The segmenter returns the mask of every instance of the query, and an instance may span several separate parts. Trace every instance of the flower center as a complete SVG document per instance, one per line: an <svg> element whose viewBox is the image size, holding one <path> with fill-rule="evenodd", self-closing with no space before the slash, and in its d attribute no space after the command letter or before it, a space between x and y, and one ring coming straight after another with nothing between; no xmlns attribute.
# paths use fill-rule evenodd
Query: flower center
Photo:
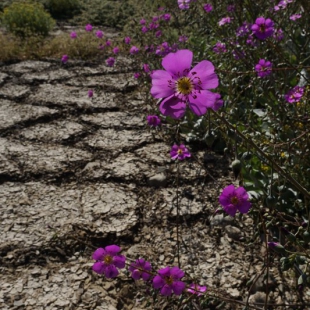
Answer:
<svg viewBox="0 0 310 310"><path fill-rule="evenodd" d="M183 153L182 149L178 149L177 153L179 154L177 155L182 155Z"/></svg>
<svg viewBox="0 0 310 310"><path fill-rule="evenodd" d="M112 258L110 255L106 255L104 258L104 262L109 265L110 264L111 264L113 259Z"/></svg>
<svg viewBox="0 0 310 310"><path fill-rule="evenodd" d="M177 82L177 88L178 92L184 95L187 95L191 93L193 89L193 84L191 82L190 78L186 77L181 77Z"/></svg>
<svg viewBox="0 0 310 310"><path fill-rule="evenodd" d="M165 277L165 280L166 284L170 285L173 284L174 281L173 280L172 276L168 276L170 277Z"/></svg>
<svg viewBox="0 0 310 310"><path fill-rule="evenodd" d="M231 202L233 205L237 205L239 201L238 197L237 196L233 196L230 201L231 201Z"/></svg>
<svg viewBox="0 0 310 310"><path fill-rule="evenodd" d="M259 30L261 33L264 33L266 29L265 24L261 24L263 25L260 25Z"/></svg>

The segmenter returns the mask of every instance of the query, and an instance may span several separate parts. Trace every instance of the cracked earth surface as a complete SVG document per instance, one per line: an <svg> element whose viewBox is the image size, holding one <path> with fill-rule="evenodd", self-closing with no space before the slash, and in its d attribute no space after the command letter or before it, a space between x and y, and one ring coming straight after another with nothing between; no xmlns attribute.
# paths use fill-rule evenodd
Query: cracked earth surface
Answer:
<svg viewBox="0 0 310 310"><path fill-rule="evenodd" d="M110 281L93 273L91 255L95 248L113 244L120 244L124 254L134 259L143 256L159 268L176 265L176 168L169 155L171 143L160 134L150 132L146 125L147 108L128 60L120 58L115 68L108 68L102 64L71 62L65 66L56 61L25 61L0 67L0 227L1 234L0 255L1 282L0 309L112 309L144 309L148 306L140 300L134 282L122 273L118 279ZM209 150L198 148L193 158L181 164L178 201L181 215L181 266L192 278L201 278L201 284L221 290L227 298L245 301L247 296L246 282L259 274L263 264L263 257L259 245L247 246L253 228L251 220L246 216L240 221L219 214L213 215L218 206L218 195L223 187L234 182L227 159ZM275 265L270 271L270 301L280 303L298 302L298 295L288 289L289 285L281 275ZM264 302L265 282L261 279L252 287L250 301ZM86 92L91 88L96 89L94 97L89 99ZM241 309L241 305L231 304L228 309Z"/></svg>

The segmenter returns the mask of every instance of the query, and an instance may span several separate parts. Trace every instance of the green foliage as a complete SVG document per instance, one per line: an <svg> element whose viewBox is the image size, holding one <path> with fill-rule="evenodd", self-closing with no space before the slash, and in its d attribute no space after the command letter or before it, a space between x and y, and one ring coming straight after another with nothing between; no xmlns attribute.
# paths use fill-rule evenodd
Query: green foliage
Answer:
<svg viewBox="0 0 310 310"><path fill-rule="evenodd" d="M53 18L58 19L71 18L75 15L79 13L80 13L82 7L80 1L78 0L44 0L43 4L44 4L45 8L49 11Z"/></svg>
<svg viewBox="0 0 310 310"><path fill-rule="evenodd" d="M55 25L55 22L48 12L46 12L42 4L36 2L24 1L18 1L13 3L9 6L5 8L3 13L1 16L1 22L4 27L10 32L19 37L24 38L29 37L35 35L46 37Z"/></svg>

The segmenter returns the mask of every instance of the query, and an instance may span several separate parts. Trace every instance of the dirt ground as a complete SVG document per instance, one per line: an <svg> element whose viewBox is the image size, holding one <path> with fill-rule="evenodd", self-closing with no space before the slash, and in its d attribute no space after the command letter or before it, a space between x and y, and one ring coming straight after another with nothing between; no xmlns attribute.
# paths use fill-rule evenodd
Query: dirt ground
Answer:
<svg viewBox="0 0 310 310"><path fill-rule="evenodd" d="M162 132L151 132L146 125L147 106L127 60L119 58L115 67L109 68L104 65L69 61L65 66L56 60L26 61L0 67L0 227L1 234L0 255L0 309L97 309L174 309L163 300L151 306L141 299L143 289L123 273L113 281L92 273L92 252L97 248L112 244L120 244L123 254L133 259L143 257L151 261L155 268L177 265L176 204L180 205L181 267L191 277L212 290L219 290L225 298L245 302L250 294L250 302L265 303L266 282L261 271L265 261L260 243L251 243L253 223L246 215L241 220L214 213L218 206L218 196L223 187L235 182L230 171L228 159L207 149L196 148L194 157L181 164L178 196L176 188L176 166L169 156L171 144L164 140ZM294 302L301 304L301 294L296 293L294 281L284 280L275 260L269 270L270 302L281 304L277 309L298 309L284 305ZM224 309L242 309L242 304L228 303ZM259 278L249 291L248 280ZM94 97L89 99L86 92L94 88ZM214 305L206 309L212 309L220 303L214 301Z"/></svg>

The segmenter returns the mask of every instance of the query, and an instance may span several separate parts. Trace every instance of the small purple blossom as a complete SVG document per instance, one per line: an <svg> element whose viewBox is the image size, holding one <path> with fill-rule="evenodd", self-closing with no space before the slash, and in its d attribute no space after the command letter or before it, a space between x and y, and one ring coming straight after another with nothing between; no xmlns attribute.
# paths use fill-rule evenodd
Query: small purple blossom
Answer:
<svg viewBox="0 0 310 310"><path fill-rule="evenodd" d="M63 55L61 59L62 63L65 64L67 63L69 58L68 55Z"/></svg>
<svg viewBox="0 0 310 310"><path fill-rule="evenodd" d="M129 37L125 37L124 40L125 44L130 44L131 40L131 38Z"/></svg>
<svg viewBox="0 0 310 310"><path fill-rule="evenodd" d="M109 57L106 61L107 66L112 67L114 65L115 61L116 60L112 57Z"/></svg>
<svg viewBox="0 0 310 310"><path fill-rule="evenodd" d="M185 275L184 272L177 267L168 267L161 269L158 271L158 275L156 275L153 279L153 287L156 289L160 289L160 291L161 295L165 296L169 296L173 293L176 295L181 295L183 291L185 288L185 283L181 281L178 281Z"/></svg>
<svg viewBox="0 0 310 310"><path fill-rule="evenodd" d="M117 47L112 48L114 49L112 50L115 55L117 55L118 54L120 50L119 47L115 46Z"/></svg>
<svg viewBox="0 0 310 310"><path fill-rule="evenodd" d="M285 100L289 103L295 103L300 101L304 93L304 87L296 86L290 90L289 91L288 93L284 95Z"/></svg>
<svg viewBox="0 0 310 310"><path fill-rule="evenodd" d="M117 268L121 269L125 267L125 262L126 258L122 255L118 255L118 253L121 250L119 246L115 245L109 245L111 246L107 246L104 248L98 248L93 254L92 258L96 261L93 266L92 270L99 274L103 274L108 278L112 278L116 277L119 273L118 269Z"/></svg>
<svg viewBox="0 0 310 310"><path fill-rule="evenodd" d="M142 258L140 258L135 261L136 262L131 263L129 267L129 271L131 272L131 275L134 280L138 280L142 278L145 282L146 281L150 278L151 275L150 272L152 268L150 263Z"/></svg>
<svg viewBox="0 0 310 310"><path fill-rule="evenodd" d="M290 16L290 20L295 21L300 18L301 18L302 15L300 14L294 14Z"/></svg>
<svg viewBox="0 0 310 310"><path fill-rule="evenodd" d="M106 40L106 41L105 45L109 47L110 45L111 47L112 42L110 40Z"/></svg>
<svg viewBox="0 0 310 310"><path fill-rule="evenodd" d="M145 19L141 19L139 23L141 24L139 25L145 25L146 24L146 20Z"/></svg>
<svg viewBox="0 0 310 310"><path fill-rule="evenodd" d="M166 56L171 50L170 46L169 46L168 42L164 42L158 46L157 47L155 51L155 54L159 56Z"/></svg>
<svg viewBox="0 0 310 310"><path fill-rule="evenodd" d="M183 42L184 43L188 41L188 37L184 35L181 35L179 38L179 42Z"/></svg>
<svg viewBox="0 0 310 310"><path fill-rule="evenodd" d="M253 25L249 24L251 23L245 22L238 28L237 27L236 36L238 37L242 37L246 35L251 31L251 26Z"/></svg>
<svg viewBox="0 0 310 310"><path fill-rule="evenodd" d="M197 284L194 283L193 282L187 290L187 292L194 294L198 296L201 296L207 289L207 287L205 286L201 286Z"/></svg>
<svg viewBox="0 0 310 310"><path fill-rule="evenodd" d="M188 157L191 157L191 155L187 148L182 143L179 147L177 144L174 144L171 149L170 154L171 158L174 160L178 159L179 160L183 160Z"/></svg>
<svg viewBox="0 0 310 310"><path fill-rule="evenodd" d="M148 115L147 118L147 122L149 126L157 127L161 125L161 119L156 115Z"/></svg>
<svg viewBox="0 0 310 310"><path fill-rule="evenodd" d="M222 26L226 24L231 23L232 19L231 17L225 17L221 19L218 24L220 25L218 26Z"/></svg>
<svg viewBox="0 0 310 310"><path fill-rule="evenodd" d="M159 16L154 16L152 19L153 22L155 22L159 20Z"/></svg>
<svg viewBox="0 0 310 310"><path fill-rule="evenodd" d="M149 24L149 28L150 30L154 30L158 28L159 28L159 24L157 23L152 22L152 23Z"/></svg>
<svg viewBox="0 0 310 310"><path fill-rule="evenodd" d="M137 72L138 73L134 73L134 78L136 79L140 78L141 74Z"/></svg>
<svg viewBox="0 0 310 310"><path fill-rule="evenodd" d="M74 39L77 38L77 33L74 31L70 33L70 38Z"/></svg>
<svg viewBox="0 0 310 310"><path fill-rule="evenodd" d="M149 31L149 29L145 26L144 25L141 29L142 32L145 33Z"/></svg>
<svg viewBox="0 0 310 310"><path fill-rule="evenodd" d="M225 43L217 42L213 48L213 52L216 52L214 53L219 54L227 52Z"/></svg>
<svg viewBox="0 0 310 310"><path fill-rule="evenodd" d="M91 32L93 28L91 24L87 24L85 27L85 29L87 32Z"/></svg>
<svg viewBox="0 0 310 310"><path fill-rule="evenodd" d="M234 217L237 211L241 212L242 213L247 213L251 207L251 203L249 202L249 198L248 194L244 188L239 186L236 190L233 184L230 185L224 188L219 198L219 202L222 206L226 213L227 213L233 217Z"/></svg>
<svg viewBox="0 0 310 310"><path fill-rule="evenodd" d="M139 48L135 46L132 46L130 49L130 54L133 55L137 54L139 52Z"/></svg>
<svg viewBox="0 0 310 310"><path fill-rule="evenodd" d="M93 90L88 90L88 97L91 98L93 97Z"/></svg>
<svg viewBox="0 0 310 310"><path fill-rule="evenodd" d="M284 38L284 34L282 29L281 28L279 29L275 29L273 34L273 38L278 41L280 41Z"/></svg>
<svg viewBox="0 0 310 310"><path fill-rule="evenodd" d="M203 7L204 11L208 13L212 11L213 9L212 5L210 4L204 4Z"/></svg>
<svg viewBox="0 0 310 310"><path fill-rule="evenodd" d="M235 5L228 5L227 7L227 11L230 12L234 12L235 10Z"/></svg>
<svg viewBox="0 0 310 310"><path fill-rule="evenodd" d="M151 93L153 97L159 99L164 98L159 107L162 114L166 116L170 116L177 119L183 117L186 111L187 104L194 114L200 116L206 113L207 109L212 107L216 99L216 95L209 90L218 87L218 77L214 70L214 66L210 61L204 60L199 63L191 69L193 54L190 50L179 50L174 53L170 53L162 59L162 65L165 70L156 70L151 73L152 83Z"/></svg>
<svg viewBox="0 0 310 310"><path fill-rule="evenodd" d="M160 30L158 30L155 34L156 39L157 38L161 36L162 35L162 31Z"/></svg>
<svg viewBox="0 0 310 310"><path fill-rule="evenodd" d="M147 64L143 64L143 69L145 73L149 73L150 71L150 66Z"/></svg>
<svg viewBox="0 0 310 310"><path fill-rule="evenodd" d="M100 39L103 38L104 33L100 30L99 30L97 31L96 32L96 37Z"/></svg>
<svg viewBox="0 0 310 310"><path fill-rule="evenodd" d="M162 15L162 19L166 21L170 21L171 17L171 15L167 13Z"/></svg>
<svg viewBox="0 0 310 310"><path fill-rule="evenodd" d="M281 9L285 9L287 7L288 3L292 3L294 1L292 0L282 0L278 3L279 4L274 7L274 11L279 11Z"/></svg>
<svg viewBox="0 0 310 310"><path fill-rule="evenodd" d="M258 17L253 25L252 25L251 29L256 37L261 40L263 40L273 35L274 29L274 22L270 19L269 18L265 19L264 17L259 17L259 19Z"/></svg>
<svg viewBox="0 0 310 310"><path fill-rule="evenodd" d="M220 94L216 93L215 96L216 94L216 99L214 105L210 108L213 109L214 111L218 111L222 106L223 108L224 102L222 99Z"/></svg>
<svg viewBox="0 0 310 310"><path fill-rule="evenodd" d="M260 59L258 63L255 67L255 71L256 71L258 76L261 77L265 77L271 74L272 70L272 63L270 61L262 59Z"/></svg>
<svg viewBox="0 0 310 310"><path fill-rule="evenodd" d="M178 5L181 10L184 10L189 9L189 5L191 1L192 0L178 0Z"/></svg>

